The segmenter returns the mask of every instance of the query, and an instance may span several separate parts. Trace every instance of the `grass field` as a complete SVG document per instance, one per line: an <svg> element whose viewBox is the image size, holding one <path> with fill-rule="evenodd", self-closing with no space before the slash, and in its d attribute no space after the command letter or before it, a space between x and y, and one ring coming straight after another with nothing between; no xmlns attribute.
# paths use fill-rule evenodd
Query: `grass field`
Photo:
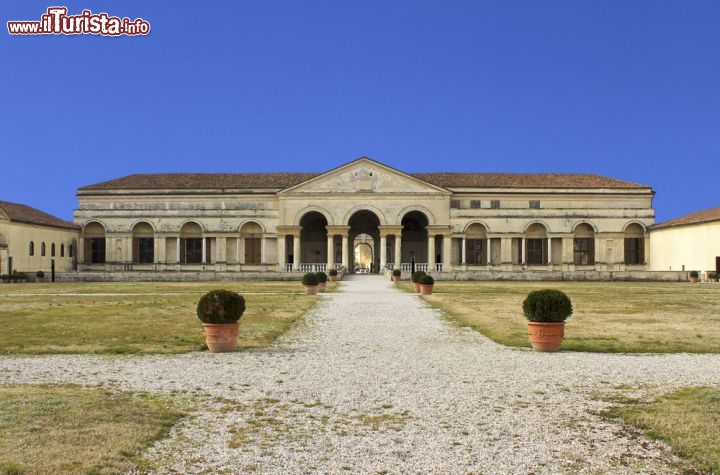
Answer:
<svg viewBox="0 0 720 475"><path fill-rule="evenodd" d="M466 282L440 281L435 284L434 295L424 297L429 304L443 311L448 317L462 325L472 327L500 344L518 347L529 347L525 319L522 313L522 302L530 291L545 288L552 288L564 291L572 300L574 313L567 322L562 350L609 352L648 352L667 353L680 352L703 353L720 353L720 286L715 284L611 282ZM411 291L411 283L401 283L402 288Z"/></svg>
<svg viewBox="0 0 720 475"><path fill-rule="evenodd" d="M143 449L164 436L183 414L185 401L144 394L120 393L94 388L84 388L76 386L52 386L10 385L0 387L0 474L52 474L56 473L97 474L120 473L127 470Z"/></svg>
<svg viewBox="0 0 720 475"><path fill-rule="evenodd" d="M92 283L8 284L0 286L0 322L4 328L0 335L0 354L99 353L178 353L204 349L202 326L196 315L196 304L203 293L215 288L224 288L241 293L246 298L247 309L240 321L239 348L265 347L285 331L317 301L317 297L307 296L299 282L259 282L188 283ZM328 289L333 290L338 284L328 282Z"/></svg>

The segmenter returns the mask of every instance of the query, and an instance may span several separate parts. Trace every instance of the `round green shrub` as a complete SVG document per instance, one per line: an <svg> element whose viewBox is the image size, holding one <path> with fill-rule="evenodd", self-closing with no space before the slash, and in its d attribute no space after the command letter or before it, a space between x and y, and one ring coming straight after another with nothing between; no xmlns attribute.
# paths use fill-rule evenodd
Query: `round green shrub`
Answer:
<svg viewBox="0 0 720 475"><path fill-rule="evenodd" d="M243 314L246 308L244 297L237 293L232 291L220 289L216 289L209 292L202 296L197 306L197 313L198 317L203 323L216 324L221 324L236 323Z"/></svg>
<svg viewBox="0 0 720 475"><path fill-rule="evenodd" d="M418 283L421 285L434 285L434 278L429 275L426 274L419 277Z"/></svg>
<svg viewBox="0 0 720 475"><path fill-rule="evenodd" d="M302 284L306 286L315 286L319 284L319 280L316 274L312 273L308 273L304 274L301 280Z"/></svg>
<svg viewBox="0 0 720 475"><path fill-rule="evenodd" d="M327 282L328 278L327 274L326 274L323 272L317 272L316 275L318 279L319 283L323 283Z"/></svg>
<svg viewBox="0 0 720 475"><path fill-rule="evenodd" d="M693 271L695 270L691 271L690 271L689 275L691 276L689 277L698 278L699 276L699 275L698 271Z"/></svg>
<svg viewBox="0 0 720 475"><path fill-rule="evenodd" d="M416 271L412 274L411 279L413 283L418 283L421 276L425 275L427 274L423 271Z"/></svg>
<svg viewBox="0 0 720 475"><path fill-rule="evenodd" d="M571 301L567 295L561 291L552 289L545 289L530 292L522 304L524 314L529 321L534 322L564 322L573 312Z"/></svg>
<svg viewBox="0 0 720 475"><path fill-rule="evenodd" d="M40 278L44 278L44 272L40 270L36 272L36 277Z"/></svg>
<svg viewBox="0 0 720 475"><path fill-rule="evenodd" d="M392 275L397 277L400 276L401 276L401 270L399 269L395 269L392 271Z"/></svg>
<svg viewBox="0 0 720 475"><path fill-rule="evenodd" d="M336 269L332 269L327 273L331 276L336 276L338 275L338 271Z"/></svg>

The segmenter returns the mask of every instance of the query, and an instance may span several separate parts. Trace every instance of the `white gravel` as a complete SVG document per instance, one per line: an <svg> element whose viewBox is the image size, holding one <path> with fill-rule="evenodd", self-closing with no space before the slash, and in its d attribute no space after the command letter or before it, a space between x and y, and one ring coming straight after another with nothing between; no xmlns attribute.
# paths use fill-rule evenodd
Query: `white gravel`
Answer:
<svg viewBox="0 0 720 475"><path fill-rule="evenodd" d="M188 394L202 401L199 408L145 454L157 473L539 473L682 473L683 465L664 444L645 439L619 423L608 422L597 415L610 404L601 398L630 392L644 398L683 386L720 384L720 357L716 355L628 355L563 352L546 354L500 347L474 331L451 324L416 296L397 291L386 278L364 275L341 282L342 292L321 295L319 305L299 324L269 349L223 354L194 353L176 356L118 357L70 356L0 357L0 383L71 383L115 387L119 389Z"/></svg>

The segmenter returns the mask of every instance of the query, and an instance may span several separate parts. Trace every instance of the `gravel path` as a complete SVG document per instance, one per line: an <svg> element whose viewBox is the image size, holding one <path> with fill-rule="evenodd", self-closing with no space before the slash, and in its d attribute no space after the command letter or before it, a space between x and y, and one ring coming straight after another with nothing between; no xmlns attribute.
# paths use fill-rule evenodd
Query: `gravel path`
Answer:
<svg viewBox="0 0 720 475"><path fill-rule="evenodd" d="M623 355L562 352L549 355L500 347L474 331L448 323L417 296L397 291L386 278L364 275L341 282L342 292L321 295L319 303L306 319L269 349L223 354L194 353L176 356L120 357L67 356L0 358L0 382L101 384L121 389L188 394L200 398L202 406L146 454L158 473L515 473L679 473L683 464L662 444L644 439L626 427L602 419L596 414L609 406L601 399L629 393L642 397L690 385L720 385L720 358L716 355Z"/></svg>

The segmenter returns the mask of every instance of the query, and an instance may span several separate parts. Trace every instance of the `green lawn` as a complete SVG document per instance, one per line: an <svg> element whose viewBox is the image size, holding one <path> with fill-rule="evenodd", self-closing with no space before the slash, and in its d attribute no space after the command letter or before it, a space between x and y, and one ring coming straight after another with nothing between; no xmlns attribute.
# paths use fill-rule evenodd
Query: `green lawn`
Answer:
<svg viewBox="0 0 720 475"><path fill-rule="evenodd" d="M203 293L215 288L224 288L241 293L246 298L247 309L240 321L239 348L246 348L267 346L286 330L316 302L317 297L307 296L299 282L255 282L194 283L92 283L8 284L0 286L0 322L4 328L0 335L0 354L97 353L178 353L204 349L201 324L196 315L196 304ZM328 283L329 290L338 284Z"/></svg>
<svg viewBox="0 0 720 475"><path fill-rule="evenodd" d="M429 304L442 310L448 317L462 325L472 327L500 344L518 347L528 347L526 321L522 313L522 302L530 291L545 288L560 289L572 299L574 313L567 322L562 350L605 352L720 353L720 285L714 284L614 282L471 282L437 281L432 296L423 297ZM411 284L405 282L400 286L410 292Z"/></svg>

